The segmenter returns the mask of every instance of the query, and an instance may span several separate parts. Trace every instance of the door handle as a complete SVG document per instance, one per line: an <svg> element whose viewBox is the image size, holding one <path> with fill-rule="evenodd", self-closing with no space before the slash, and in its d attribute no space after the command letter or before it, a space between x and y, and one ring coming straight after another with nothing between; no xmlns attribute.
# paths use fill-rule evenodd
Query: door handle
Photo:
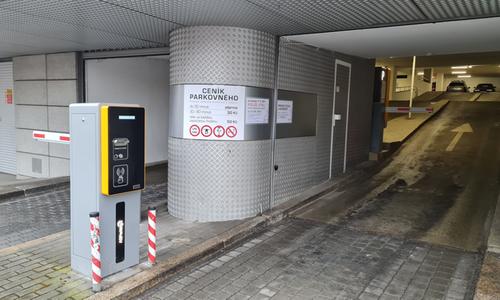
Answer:
<svg viewBox="0 0 500 300"><path fill-rule="evenodd" d="M336 121L340 121L342 119L342 115L340 114L334 114L334 120Z"/></svg>

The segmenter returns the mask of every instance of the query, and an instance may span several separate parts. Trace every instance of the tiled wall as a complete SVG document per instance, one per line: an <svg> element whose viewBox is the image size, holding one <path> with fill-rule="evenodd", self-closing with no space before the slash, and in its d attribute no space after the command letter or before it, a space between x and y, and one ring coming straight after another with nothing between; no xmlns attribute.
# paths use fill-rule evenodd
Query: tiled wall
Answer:
<svg viewBox="0 0 500 300"><path fill-rule="evenodd" d="M79 78L78 65L78 53L64 53L16 57L13 59L14 91L16 102L16 134L17 172L18 176L35 177L56 177L69 175L69 145L40 142L32 139L32 130L38 130L69 133L68 110L69 103L78 102L78 82Z"/></svg>

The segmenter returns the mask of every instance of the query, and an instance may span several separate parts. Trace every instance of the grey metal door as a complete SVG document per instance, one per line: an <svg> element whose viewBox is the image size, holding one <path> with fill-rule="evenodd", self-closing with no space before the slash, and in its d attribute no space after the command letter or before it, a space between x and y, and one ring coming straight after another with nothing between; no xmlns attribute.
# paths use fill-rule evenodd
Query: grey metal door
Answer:
<svg viewBox="0 0 500 300"><path fill-rule="evenodd" d="M350 64L344 62L336 59L335 68L334 93L334 99L332 119L331 153L330 178L345 172L346 166L346 151L348 122L349 104L350 86L351 68Z"/></svg>
<svg viewBox="0 0 500 300"><path fill-rule="evenodd" d="M16 174L16 142L14 101L13 96L13 75L12 62L0 63L0 172L12 174Z"/></svg>

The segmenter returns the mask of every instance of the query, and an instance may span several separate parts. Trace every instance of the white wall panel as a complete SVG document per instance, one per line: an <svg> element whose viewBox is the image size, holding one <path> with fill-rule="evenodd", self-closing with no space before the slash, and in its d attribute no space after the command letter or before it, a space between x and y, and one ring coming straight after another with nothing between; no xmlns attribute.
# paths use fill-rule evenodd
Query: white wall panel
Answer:
<svg viewBox="0 0 500 300"><path fill-rule="evenodd" d="M85 64L86 84L86 102L128 103L141 105L145 107L146 113L146 163L153 163L167 160L168 128L169 70L169 60L165 57L136 57L132 58L123 58L88 60Z"/></svg>
<svg viewBox="0 0 500 300"><path fill-rule="evenodd" d="M77 90L77 80L50 80L46 82L47 88L47 97L48 105L61 106L67 106L72 103L76 103L78 99Z"/></svg>
<svg viewBox="0 0 500 300"><path fill-rule="evenodd" d="M77 56L76 52L69 52L65 53L49 54L46 56L47 74L47 79L77 79Z"/></svg>
<svg viewBox="0 0 500 300"><path fill-rule="evenodd" d="M44 155L40 155L29 153L17 152L17 174L23 176L38 178L45 178L49 177L49 157Z"/></svg>
<svg viewBox="0 0 500 300"><path fill-rule="evenodd" d="M26 81L15 81L14 87L16 94L16 104L29 105L47 105L47 85L45 80L28 80Z"/></svg>
<svg viewBox="0 0 500 300"><path fill-rule="evenodd" d="M49 176L52 177L56 177L69 176L69 159L65 159L54 157L49 157L49 168L50 172Z"/></svg>
<svg viewBox="0 0 500 300"><path fill-rule="evenodd" d="M14 74L14 80L39 80L46 79L46 59L45 55L33 55L31 56L22 56L13 58L13 62L15 67ZM4 36L2 36L2 41L4 41Z"/></svg>
<svg viewBox="0 0 500 300"><path fill-rule="evenodd" d="M16 172L16 141L15 118L15 106L13 101L10 105L6 100L6 89L13 89L13 77L12 62L7 62L5 63L0 63L0 172L15 174Z"/></svg>
<svg viewBox="0 0 500 300"><path fill-rule="evenodd" d="M61 144L57 145L50 145L45 142L35 141L31 136L33 130L64 132L69 132L68 117L68 104L79 101L78 86L77 62L78 58L76 53L58 53L54 54L14 57L13 62L15 105L15 114L16 139L13 144L17 151L17 175L31 177L54 177L67 175L69 171L67 162L69 146Z"/></svg>
<svg viewBox="0 0 500 300"><path fill-rule="evenodd" d="M47 106L23 105L16 105L15 114L15 120L16 128L27 129L44 130L48 130L48 111Z"/></svg>
<svg viewBox="0 0 500 300"><path fill-rule="evenodd" d="M31 153L41 155L48 155L49 151L49 143L43 142L33 139L32 135L33 131L32 129L16 129L16 135L17 145L16 150L20 152Z"/></svg>
<svg viewBox="0 0 500 300"><path fill-rule="evenodd" d="M69 132L69 108L65 107L49 106L48 109L48 127L49 131L62 132Z"/></svg>

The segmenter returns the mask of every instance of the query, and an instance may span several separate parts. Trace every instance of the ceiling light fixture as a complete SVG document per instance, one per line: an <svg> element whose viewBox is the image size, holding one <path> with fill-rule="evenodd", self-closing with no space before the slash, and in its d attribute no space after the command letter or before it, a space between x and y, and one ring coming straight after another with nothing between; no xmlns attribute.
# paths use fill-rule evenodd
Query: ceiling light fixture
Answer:
<svg viewBox="0 0 500 300"><path fill-rule="evenodd" d="M451 69L466 69L470 68L468 69L472 68L472 65L468 65L464 66L452 66Z"/></svg>
<svg viewBox="0 0 500 300"><path fill-rule="evenodd" d="M471 78L471 75L458 75L457 78Z"/></svg>
<svg viewBox="0 0 500 300"><path fill-rule="evenodd" d="M457 74L465 74L468 72L464 71L452 71L452 74L456 75Z"/></svg>
<svg viewBox="0 0 500 300"><path fill-rule="evenodd" d="M424 72L417 72L417 75L421 76L424 75Z"/></svg>

